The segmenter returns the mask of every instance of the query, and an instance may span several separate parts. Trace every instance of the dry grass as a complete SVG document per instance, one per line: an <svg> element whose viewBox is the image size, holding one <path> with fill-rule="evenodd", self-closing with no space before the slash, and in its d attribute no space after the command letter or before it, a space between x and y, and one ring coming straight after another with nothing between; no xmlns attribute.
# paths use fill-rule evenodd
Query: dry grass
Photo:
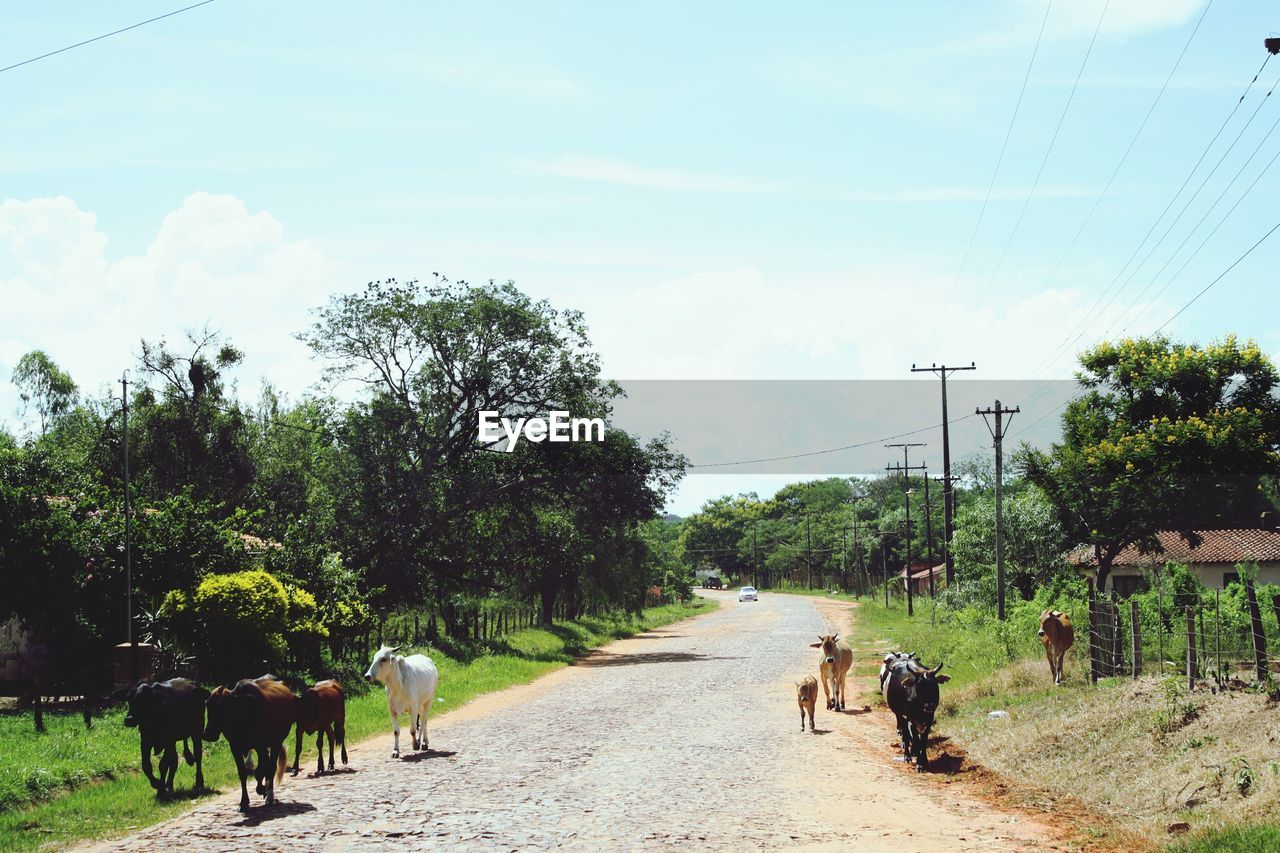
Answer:
<svg viewBox="0 0 1280 853"><path fill-rule="evenodd" d="M950 696L953 709L946 728L963 743L975 761L1013 780L1073 796L1099 813L1114 816L1120 824L1149 838L1164 838L1169 825L1185 821L1192 829L1211 828L1271 818L1280 806L1280 714L1275 704L1259 693L1240 692L1212 694L1203 689L1189 695L1177 680L1152 676L1095 687L1077 682L1057 689L1044 688L1045 668L1024 660ZM989 719L988 710L1007 709L1009 718Z"/></svg>

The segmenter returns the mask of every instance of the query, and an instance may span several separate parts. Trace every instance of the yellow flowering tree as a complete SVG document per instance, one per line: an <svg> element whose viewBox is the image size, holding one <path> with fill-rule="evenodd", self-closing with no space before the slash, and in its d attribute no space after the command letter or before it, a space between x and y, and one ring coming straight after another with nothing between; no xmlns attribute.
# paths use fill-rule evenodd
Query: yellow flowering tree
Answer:
<svg viewBox="0 0 1280 853"><path fill-rule="evenodd" d="M1077 380L1085 391L1068 405L1062 417L1063 440L1044 451L1022 446L1016 457L1021 470L1050 500L1071 540L1093 547L1100 585L1104 583L1114 560L1129 544L1154 554L1159 548L1155 533L1175 529L1192 541L1195 529L1264 525L1274 510L1261 487L1263 480L1280 472L1280 372L1256 344L1230 336L1206 346L1176 343L1164 338L1130 339L1101 344L1082 354Z"/></svg>

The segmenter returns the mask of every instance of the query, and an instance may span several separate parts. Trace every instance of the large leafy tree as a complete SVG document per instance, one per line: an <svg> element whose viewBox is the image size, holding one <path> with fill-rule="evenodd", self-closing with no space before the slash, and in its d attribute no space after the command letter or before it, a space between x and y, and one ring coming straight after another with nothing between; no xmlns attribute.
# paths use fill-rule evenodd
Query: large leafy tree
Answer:
<svg viewBox="0 0 1280 853"><path fill-rule="evenodd" d="M28 408L34 408L39 417L41 435L46 432L55 419L69 411L75 404L78 394L77 386L70 376L64 371L42 350L33 350L20 358L10 379L18 389L23 406L23 415Z"/></svg>
<svg viewBox="0 0 1280 853"><path fill-rule="evenodd" d="M1260 482L1280 469L1280 402L1275 393L1280 380L1275 365L1255 345L1230 337L1207 346L1180 344L1164 338L1133 339L1101 344L1083 354L1077 378L1085 392L1068 404L1063 416L1063 440L1045 451L1022 446L1015 459L1029 480L1041 489L1053 506L1067 539L1091 546L1097 562L1099 584L1104 583L1115 557L1130 544L1152 553L1159 548L1155 534L1162 529L1178 530L1191 541L1196 528L1257 526L1267 506Z"/></svg>

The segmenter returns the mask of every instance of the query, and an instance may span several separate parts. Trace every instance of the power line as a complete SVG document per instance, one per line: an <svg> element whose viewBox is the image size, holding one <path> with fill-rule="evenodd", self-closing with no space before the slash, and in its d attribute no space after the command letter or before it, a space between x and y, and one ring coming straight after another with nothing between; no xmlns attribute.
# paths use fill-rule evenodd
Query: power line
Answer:
<svg viewBox="0 0 1280 853"><path fill-rule="evenodd" d="M202 1L116 30L70 45L0 68L0 74L83 46L147 25L214 2L214 0L202 0Z"/></svg>
<svg viewBox="0 0 1280 853"><path fill-rule="evenodd" d="M1119 161L1070 242L1042 284L1042 289L1046 288L1064 263L1111 187L1135 146L1162 98L1213 4L1213 0L1209 0L1178 56Z"/></svg>
<svg viewBox="0 0 1280 853"><path fill-rule="evenodd" d="M936 319L929 337L933 339L943 318L946 314L968 261L992 194L994 186L1001 168L1027 86L1041 43L1053 1L1049 0L1033 51L1024 76L1010 121L981 207L961 263L944 304Z"/></svg>
<svg viewBox="0 0 1280 853"><path fill-rule="evenodd" d="M1280 229L1280 222L1276 222L1267 232L1220 274L1202 288L1195 296L1180 308L1151 333L1148 338L1152 337L1160 332L1179 316L1189 308L1236 267L1240 263L1273 234L1276 230Z"/></svg>
<svg viewBox="0 0 1280 853"><path fill-rule="evenodd" d="M1116 274L1063 339L1046 355L1032 373L1033 378L1064 348L1078 342L1084 335L1088 324L1102 313L1099 308L1129 267L1181 195L1212 148L1232 119L1269 62L1272 54L1268 54L1225 119L1204 148L1177 190Z"/></svg>
<svg viewBox="0 0 1280 853"><path fill-rule="evenodd" d="M969 319L966 326L971 324L974 316L985 300L1001 269L1011 246L1019 230L1044 171L1050 158L1078 88L1081 79L1095 45L1111 1L1107 0L1100 15L1094 32L1074 81L1068 98L1064 106L1031 186L1023 203L1015 223L987 282L969 314Z"/></svg>
<svg viewBox="0 0 1280 853"><path fill-rule="evenodd" d="M779 456L724 462L695 464L691 463L686 467L695 468L701 468L724 467L796 459L828 454L879 444L895 439L906 437L941 428L942 424L936 424L893 435L862 442L845 445L833 448ZM952 420L948 424L955 424L971 418L975 415L966 415Z"/></svg>

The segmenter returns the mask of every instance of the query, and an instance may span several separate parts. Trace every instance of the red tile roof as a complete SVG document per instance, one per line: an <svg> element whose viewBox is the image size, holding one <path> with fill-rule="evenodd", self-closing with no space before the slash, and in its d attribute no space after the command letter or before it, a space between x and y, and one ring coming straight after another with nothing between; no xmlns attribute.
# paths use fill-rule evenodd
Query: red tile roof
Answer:
<svg viewBox="0 0 1280 853"><path fill-rule="evenodd" d="M1135 546L1126 547L1114 561L1113 566L1147 566L1169 560L1191 564L1200 563L1232 563L1248 561L1267 562L1280 561L1280 532L1257 529L1196 530L1203 541L1193 549L1182 536L1172 531L1162 531L1156 535L1164 551L1160 553L1142 555ZM1078 566L1092 566L1097 564L1091 546L1075 549L1068 557L1070 564Z"/></svg>

